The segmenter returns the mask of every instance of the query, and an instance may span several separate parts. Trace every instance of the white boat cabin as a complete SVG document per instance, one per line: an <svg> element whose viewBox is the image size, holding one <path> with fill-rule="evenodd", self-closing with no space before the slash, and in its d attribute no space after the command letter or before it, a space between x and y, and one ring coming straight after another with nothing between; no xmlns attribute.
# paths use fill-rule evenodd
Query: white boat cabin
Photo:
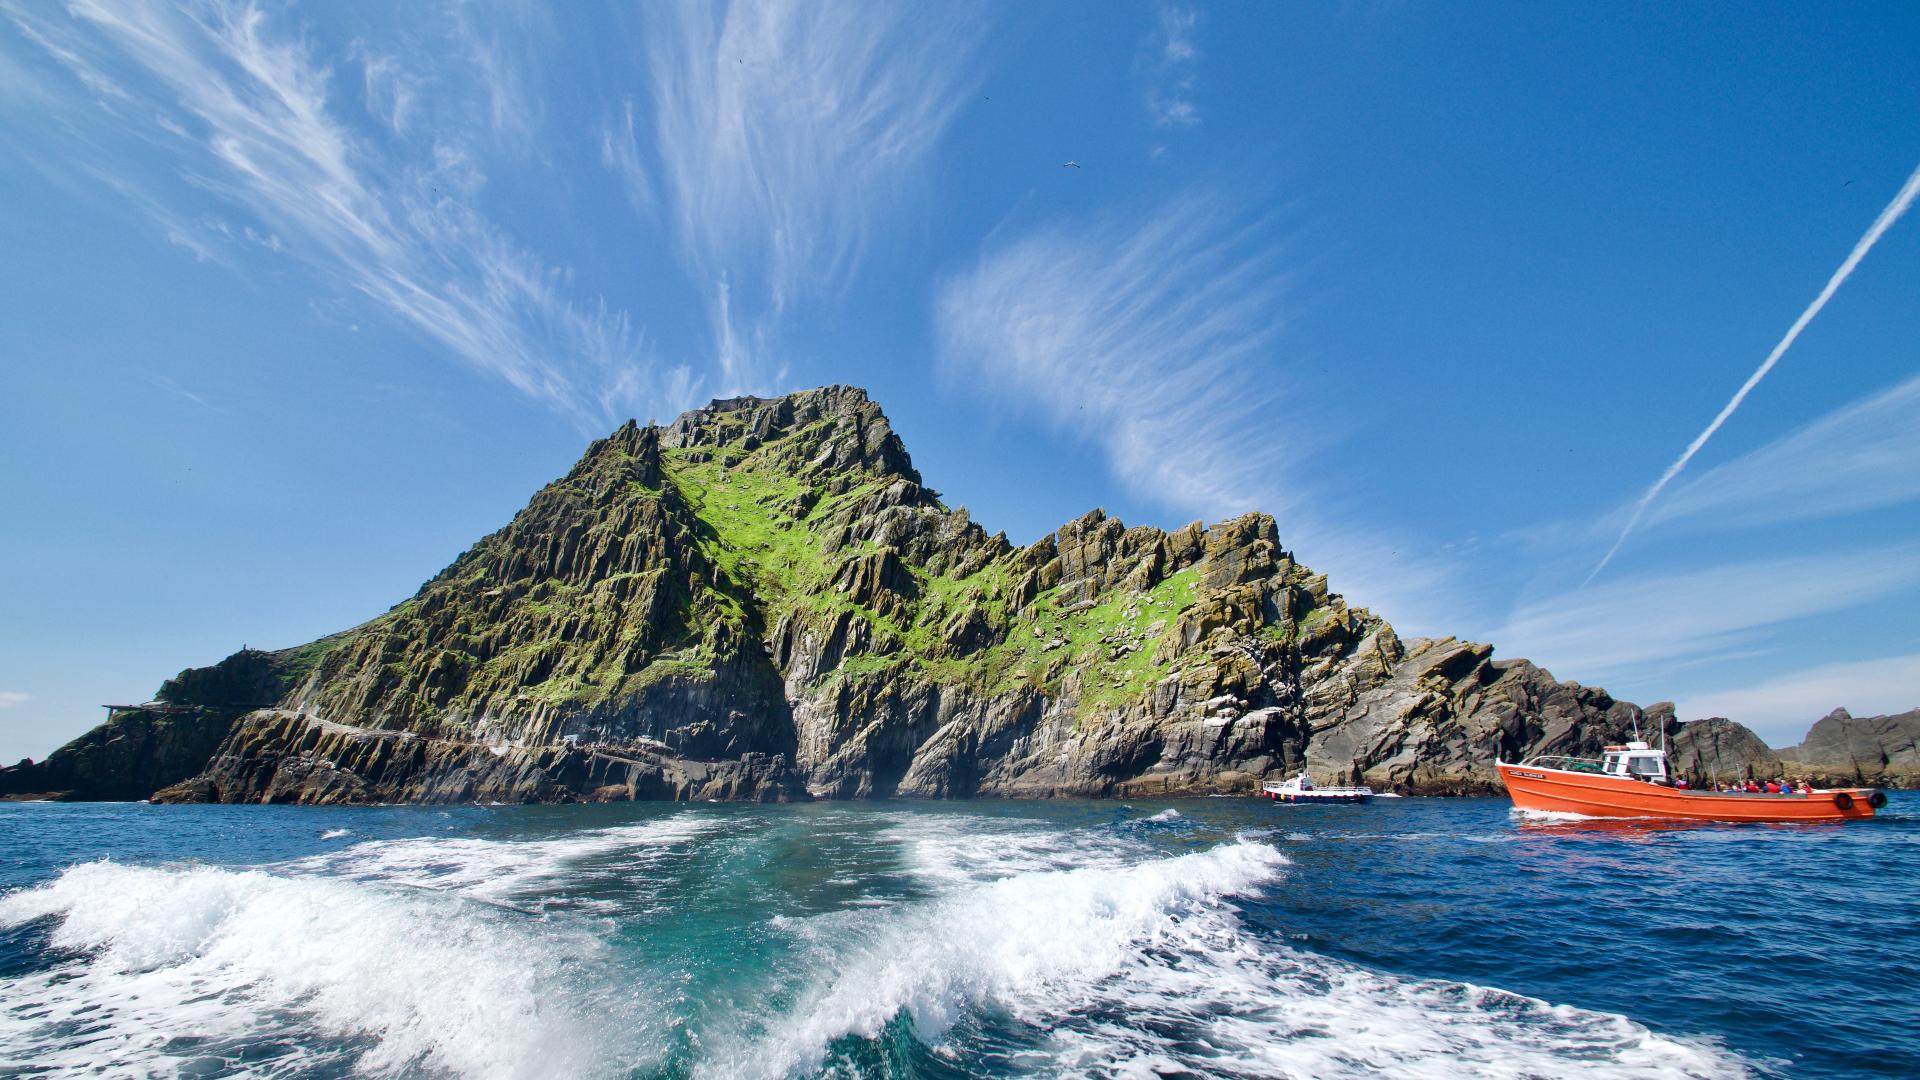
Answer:
<svg viewBox="0 0 1920 1080"><path fill-rule="evenodd" d="M1262 784L1262 793L1270 799L1289 802L1349 802L1366 801L1373 796L1371 789L1365 786L1318 788L1304 771L1283 782L1269 781Z"/></svg>
<svg viewBox="0 0 1920 1080"><path fill-rule="evenodd" d="M1665 781L1668 776L1664 754L1651 748L1646 742L1633 741L1622 745L1605 746L1601 772L1606 775L1636 778L1651 781Z"/></svg>

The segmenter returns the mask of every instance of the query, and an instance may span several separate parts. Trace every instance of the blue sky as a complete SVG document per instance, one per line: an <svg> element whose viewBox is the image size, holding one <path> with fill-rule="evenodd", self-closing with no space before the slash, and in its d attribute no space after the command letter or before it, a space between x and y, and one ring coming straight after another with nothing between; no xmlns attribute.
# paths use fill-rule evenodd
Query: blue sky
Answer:
<svg viewBox="0 0 1920 1080"><path fill-rule="evenodd" d="M1864 714L1920 706L1920 222L1894 220L1779 362L1654 500L1597 575L1640 500L1772 351L1920 165L1920 9L1912 5L825 5L242 4L0 3L0 244L0 760L42 754L178 670L250 646L285 647L361 622L403 598L627 416L664 421L709 397L854 382L882 401L932 487L1021 543L1092 507L1163 527L1264 508L1300 557L1407 634L1459 634L1639 702L1678 699L1683 717L1731 714L1781 745L1837 704Z"/></svg>

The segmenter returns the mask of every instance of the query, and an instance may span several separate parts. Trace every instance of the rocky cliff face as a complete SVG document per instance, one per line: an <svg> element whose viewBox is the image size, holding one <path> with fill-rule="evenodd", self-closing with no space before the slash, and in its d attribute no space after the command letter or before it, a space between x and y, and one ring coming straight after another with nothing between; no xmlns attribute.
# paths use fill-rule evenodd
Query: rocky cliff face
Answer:
<svg viewBox="0 0 1920 1080"><path fill-rule="evenodd" d="M777 398L719 400L662 428L625 425L404 603L365 625L304 647L183 674L173 694L254 673L245 693L272 693L272 707L237 711L240 689L201 715L218 744L181 777L182 750L159 772L125 771L124 793L155 783L161 799L292 802L1091 795L1246 791L1262 778L1298 771L1423 793L1494 790L1493 760L1536 752L1592 753L1643 719L1637 707L1454 638L1401 640L1383 619L1349 605L1283 547L1274 520L1262 514L1171 531L1127 526L1097 510L1020 549L927 490L879 408L858 389L833 387Z"/></svg>
<svg viewBox="0 0 1920 1080"><path fill-rule="evenodd" d="M1715 717L1679 725L1670 732L1670 765L1676 774L1685 776L1697 783L1730 782L1736 780L1778 778L1781 774L1781 762L1775 752L1751 730L1726 718Z"/></svg>

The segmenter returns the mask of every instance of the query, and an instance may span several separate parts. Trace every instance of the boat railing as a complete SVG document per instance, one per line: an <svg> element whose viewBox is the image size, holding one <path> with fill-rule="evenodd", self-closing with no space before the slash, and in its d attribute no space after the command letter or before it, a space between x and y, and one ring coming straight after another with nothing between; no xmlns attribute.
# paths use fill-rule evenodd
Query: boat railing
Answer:
<svg viewBox="0 0 1920 1080"><path fill-rule="evenodd" d="M1540 755L1528 759L1523 763L1525 766L1575 772L1599 774L1603 772L1603 765L1599 760L1560 755Z"/></svg>

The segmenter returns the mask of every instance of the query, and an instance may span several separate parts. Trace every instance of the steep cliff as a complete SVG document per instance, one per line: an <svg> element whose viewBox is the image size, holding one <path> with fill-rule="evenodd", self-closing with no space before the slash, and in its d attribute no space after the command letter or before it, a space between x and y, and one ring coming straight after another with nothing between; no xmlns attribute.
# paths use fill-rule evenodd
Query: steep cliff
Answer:
<svg viewBox="0 0 1920 1080"><path fill-rule="evenodd" d="M1171 531L1125 525L1096 510L1019 549L927 490L879 408L859 389L832 387L776 398L719 400L662 428L630 424L592 445L577 466L399 606L362 626L297 650L259 655L277 693L270 708L206 714L221 736L202 766L158 793L158 799L309 802L1119 794L1236 791L1294 769L1409 791L1493 791L1492 761L1535 752L1591 753L1641 719L1637 707L1454 638L1401 640L1383 619L1347 603L1283 547L1274 520L1259 514Z"/></svg>

